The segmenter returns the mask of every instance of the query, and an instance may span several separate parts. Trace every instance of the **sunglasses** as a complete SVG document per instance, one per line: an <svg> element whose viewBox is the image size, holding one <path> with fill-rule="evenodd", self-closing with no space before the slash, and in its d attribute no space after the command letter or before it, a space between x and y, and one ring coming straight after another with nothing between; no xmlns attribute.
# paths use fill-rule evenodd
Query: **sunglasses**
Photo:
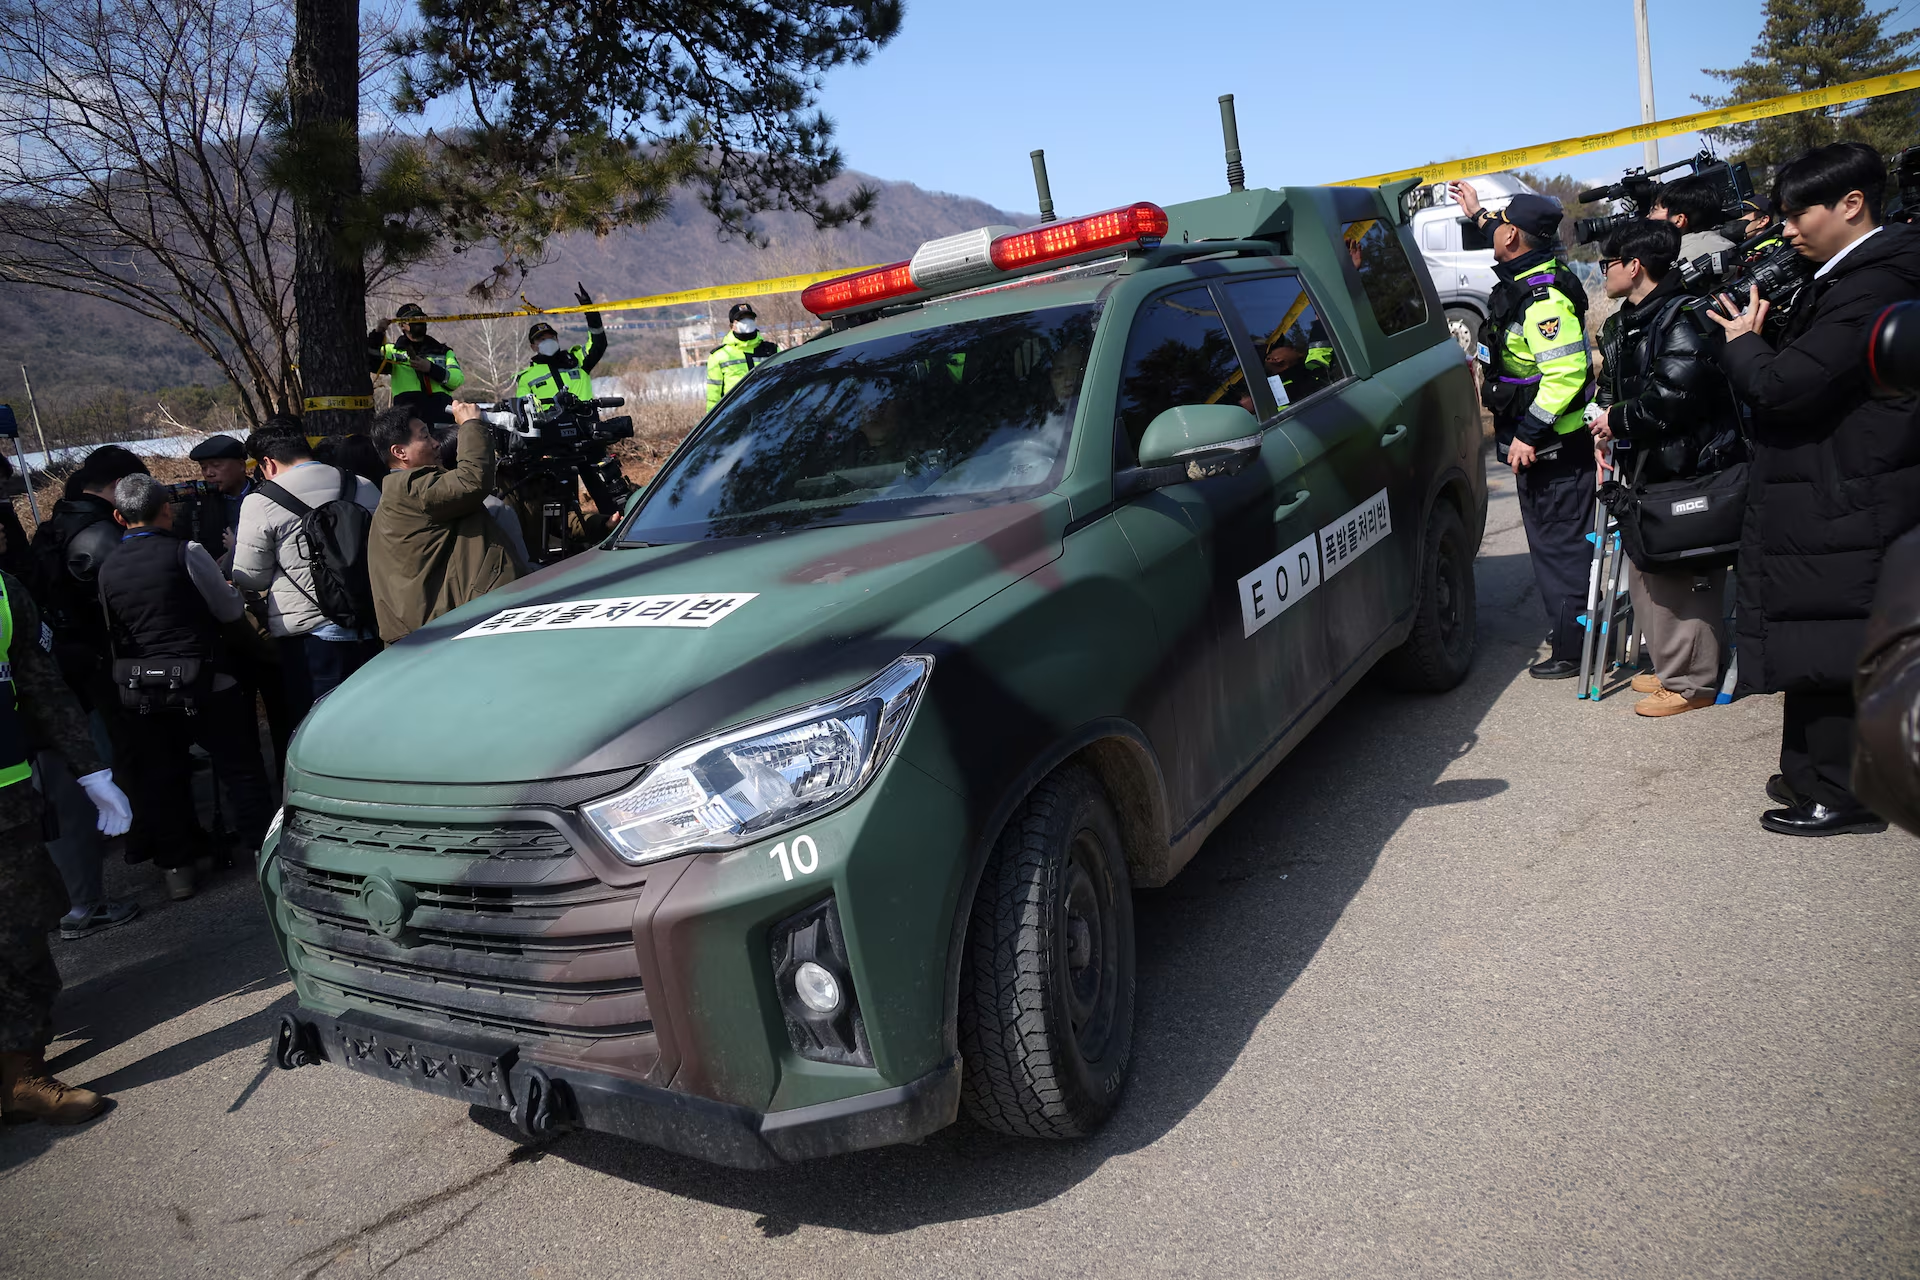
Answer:
<svg viewBox="0 0 1920 1280"><path fill-rule="evenodd" d="M1598 264L1603 274L1614 266L1631 260L1620 258L1601 258Z"/></svg>

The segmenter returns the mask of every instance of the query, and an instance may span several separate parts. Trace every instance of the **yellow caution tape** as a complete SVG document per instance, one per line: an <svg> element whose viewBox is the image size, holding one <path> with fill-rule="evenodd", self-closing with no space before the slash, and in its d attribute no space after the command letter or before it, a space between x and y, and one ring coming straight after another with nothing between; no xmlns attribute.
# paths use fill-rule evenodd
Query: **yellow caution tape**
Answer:
<svg viewBox="0 0 1920 1280"><path fill-rule="evenodd" d="M1569 156L1608 150L1672 135L1709 130L1831 105L1835 105L1920 89L1920 73L1903 72L1686 115L1574 138L1330 183L1339 186L1373 186L1417 176L1432 184L1499 171L1516 169Z"/></svg>
<svg viewBox="0 0 1920 1280"><path fill-rule="evenodd" d="M452 322L536 316L568 315L595 311L612 311L681 305L739 297L754 297L801 291L815 284L873 267L850 267L742 283L693 289L634 298L545 309L531 307L512 311L407 317L404 321L395 318L388 323Z"/></svg>
<svg viewBox="0 0 1920 1280"><path fill-rule="evenodd" d="M373 396L331 396L307 397L303 399L303 412L335 410L371 410L374 404Z"/></svg>
<svg viewBox="0 0 1920 1280"><path fill-rule="evenodd" d="M1658 138L1701 131L1902 92L1920 90L1920 72L1903 72L1547 143L1334 182L1335 186L1373 186L1415 176L1433 183L1533 165L1570 156L1608 150ZM876 267L852 267L624 299L546 309L529 306L519 310L392 318L387 323L423 322L442 323L641 309L796 292L818 283ZM365 397L325 397L306 401L307 408L370 408Z"/></svg>

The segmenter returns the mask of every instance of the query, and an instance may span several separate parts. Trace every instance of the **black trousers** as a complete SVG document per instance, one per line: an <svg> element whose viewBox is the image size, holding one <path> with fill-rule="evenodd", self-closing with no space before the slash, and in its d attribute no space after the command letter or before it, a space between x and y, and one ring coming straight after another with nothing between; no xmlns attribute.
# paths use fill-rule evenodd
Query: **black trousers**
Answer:
<svg viewBox="0 0 1920 1280"><path fill-rule="evenodd" d="M193 802L189 745L200 745L211 757L218 782L225 786L237 832L245 843L256 844L263 838L272 813L271 792L258 742L257 725L238 687L206 695L197 714L169 711L127 716L132 743L128 791L135 817L129 842L163 868L186 866L210 849Z"/></svg>
<svg viewBox="0 0 1920 1280"><path fill-rule="evenodd" d="M1853 809L1860 805L1849 789L1855 726L1855 705L1851 689L1810 691L1789 691L1785 695L1781 746L1779 760L1784 781L1798 795L1836 809Z"/></svg>
<svg viewBox="0 0 1920 1280"><path fill-rule="evenodd" d="M1590 436L1583 430L1562 438L1560 454L1522 469L1516 476L1517 493L1541 605L1554 635L1553 657L1578 661L1584 634L1576 619L1584 609L1592 555L1587 536L1592 530L1597 473Z"/></svg>

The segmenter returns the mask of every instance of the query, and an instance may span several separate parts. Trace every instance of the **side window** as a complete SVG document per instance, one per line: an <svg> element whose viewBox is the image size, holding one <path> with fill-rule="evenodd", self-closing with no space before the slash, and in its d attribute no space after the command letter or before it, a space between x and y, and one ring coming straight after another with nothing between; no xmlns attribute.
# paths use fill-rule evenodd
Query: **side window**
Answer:
<svg viewBox="0 0 1920 1280"><path fill-rule="evenodd" d="M1422 229L1422 246L1425 251L1434 252L1449 252L1448 221L1435 219L1426 223Z"/></svg>
<svg viewBox="0 0 1920 1280"><path fill-rule="evenodd" d="M1490 236L1474 221L1461 217L1457 222L1460 230L1463 251L1490 251L1493 246Z"/></svg>
<svg viewBox="0 0 1920 1280"><path fill-rule="evenodd" d="M1297 276L1230 279L1221 285L1248 331L1252 346L1261 353L1265 379L1280 409L1346 377L1345 371L1320 320L1316 307Z"/></svg>
<svg viewBox="0 0 1920 1280"><path fill-rule="evenodd" d="M1245 393L1241 371L1229 333L1208 290L1202 286L1154 299L1136 316L1129 340L1117 405L1118 422L1126 440L1125 457L1134 458L1147 427L1157 415L1174 406L1238 401Z"/></svg>
<svg viewBox="0 0 1920 1280"><path fill-rule="evenodd" d="M1427 319L1426 306L1416 274L1391 223L1370 218L1345 225L1344 240L1350 257L1361 278L1363 289L1382 332L1390 335L1416 326Z"/></svg>

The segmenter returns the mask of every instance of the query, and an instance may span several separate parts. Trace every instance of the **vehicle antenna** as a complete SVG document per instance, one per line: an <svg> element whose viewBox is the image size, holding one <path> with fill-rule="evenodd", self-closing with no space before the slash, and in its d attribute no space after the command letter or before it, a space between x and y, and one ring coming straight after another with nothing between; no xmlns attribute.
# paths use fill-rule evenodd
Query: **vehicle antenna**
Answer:
<svg viewBox="0 0 1920 1280"><path fill-rule="evenodd" d="M1041 223L1050 223L1057 220L1051 195L1045 160L1044 149L1035 149L1030 154L1039 199L1040 219Z"/></svg>
<svg viewBox="0 0 1920 1280"><path fill-rule="evenodd" d="M1222 94L1218 99L1225 142L1225 154L1227 169L1227 177L1230 191L1242 191L1245 186L1241 152L1239 144L1233 94Z"/></svg>

